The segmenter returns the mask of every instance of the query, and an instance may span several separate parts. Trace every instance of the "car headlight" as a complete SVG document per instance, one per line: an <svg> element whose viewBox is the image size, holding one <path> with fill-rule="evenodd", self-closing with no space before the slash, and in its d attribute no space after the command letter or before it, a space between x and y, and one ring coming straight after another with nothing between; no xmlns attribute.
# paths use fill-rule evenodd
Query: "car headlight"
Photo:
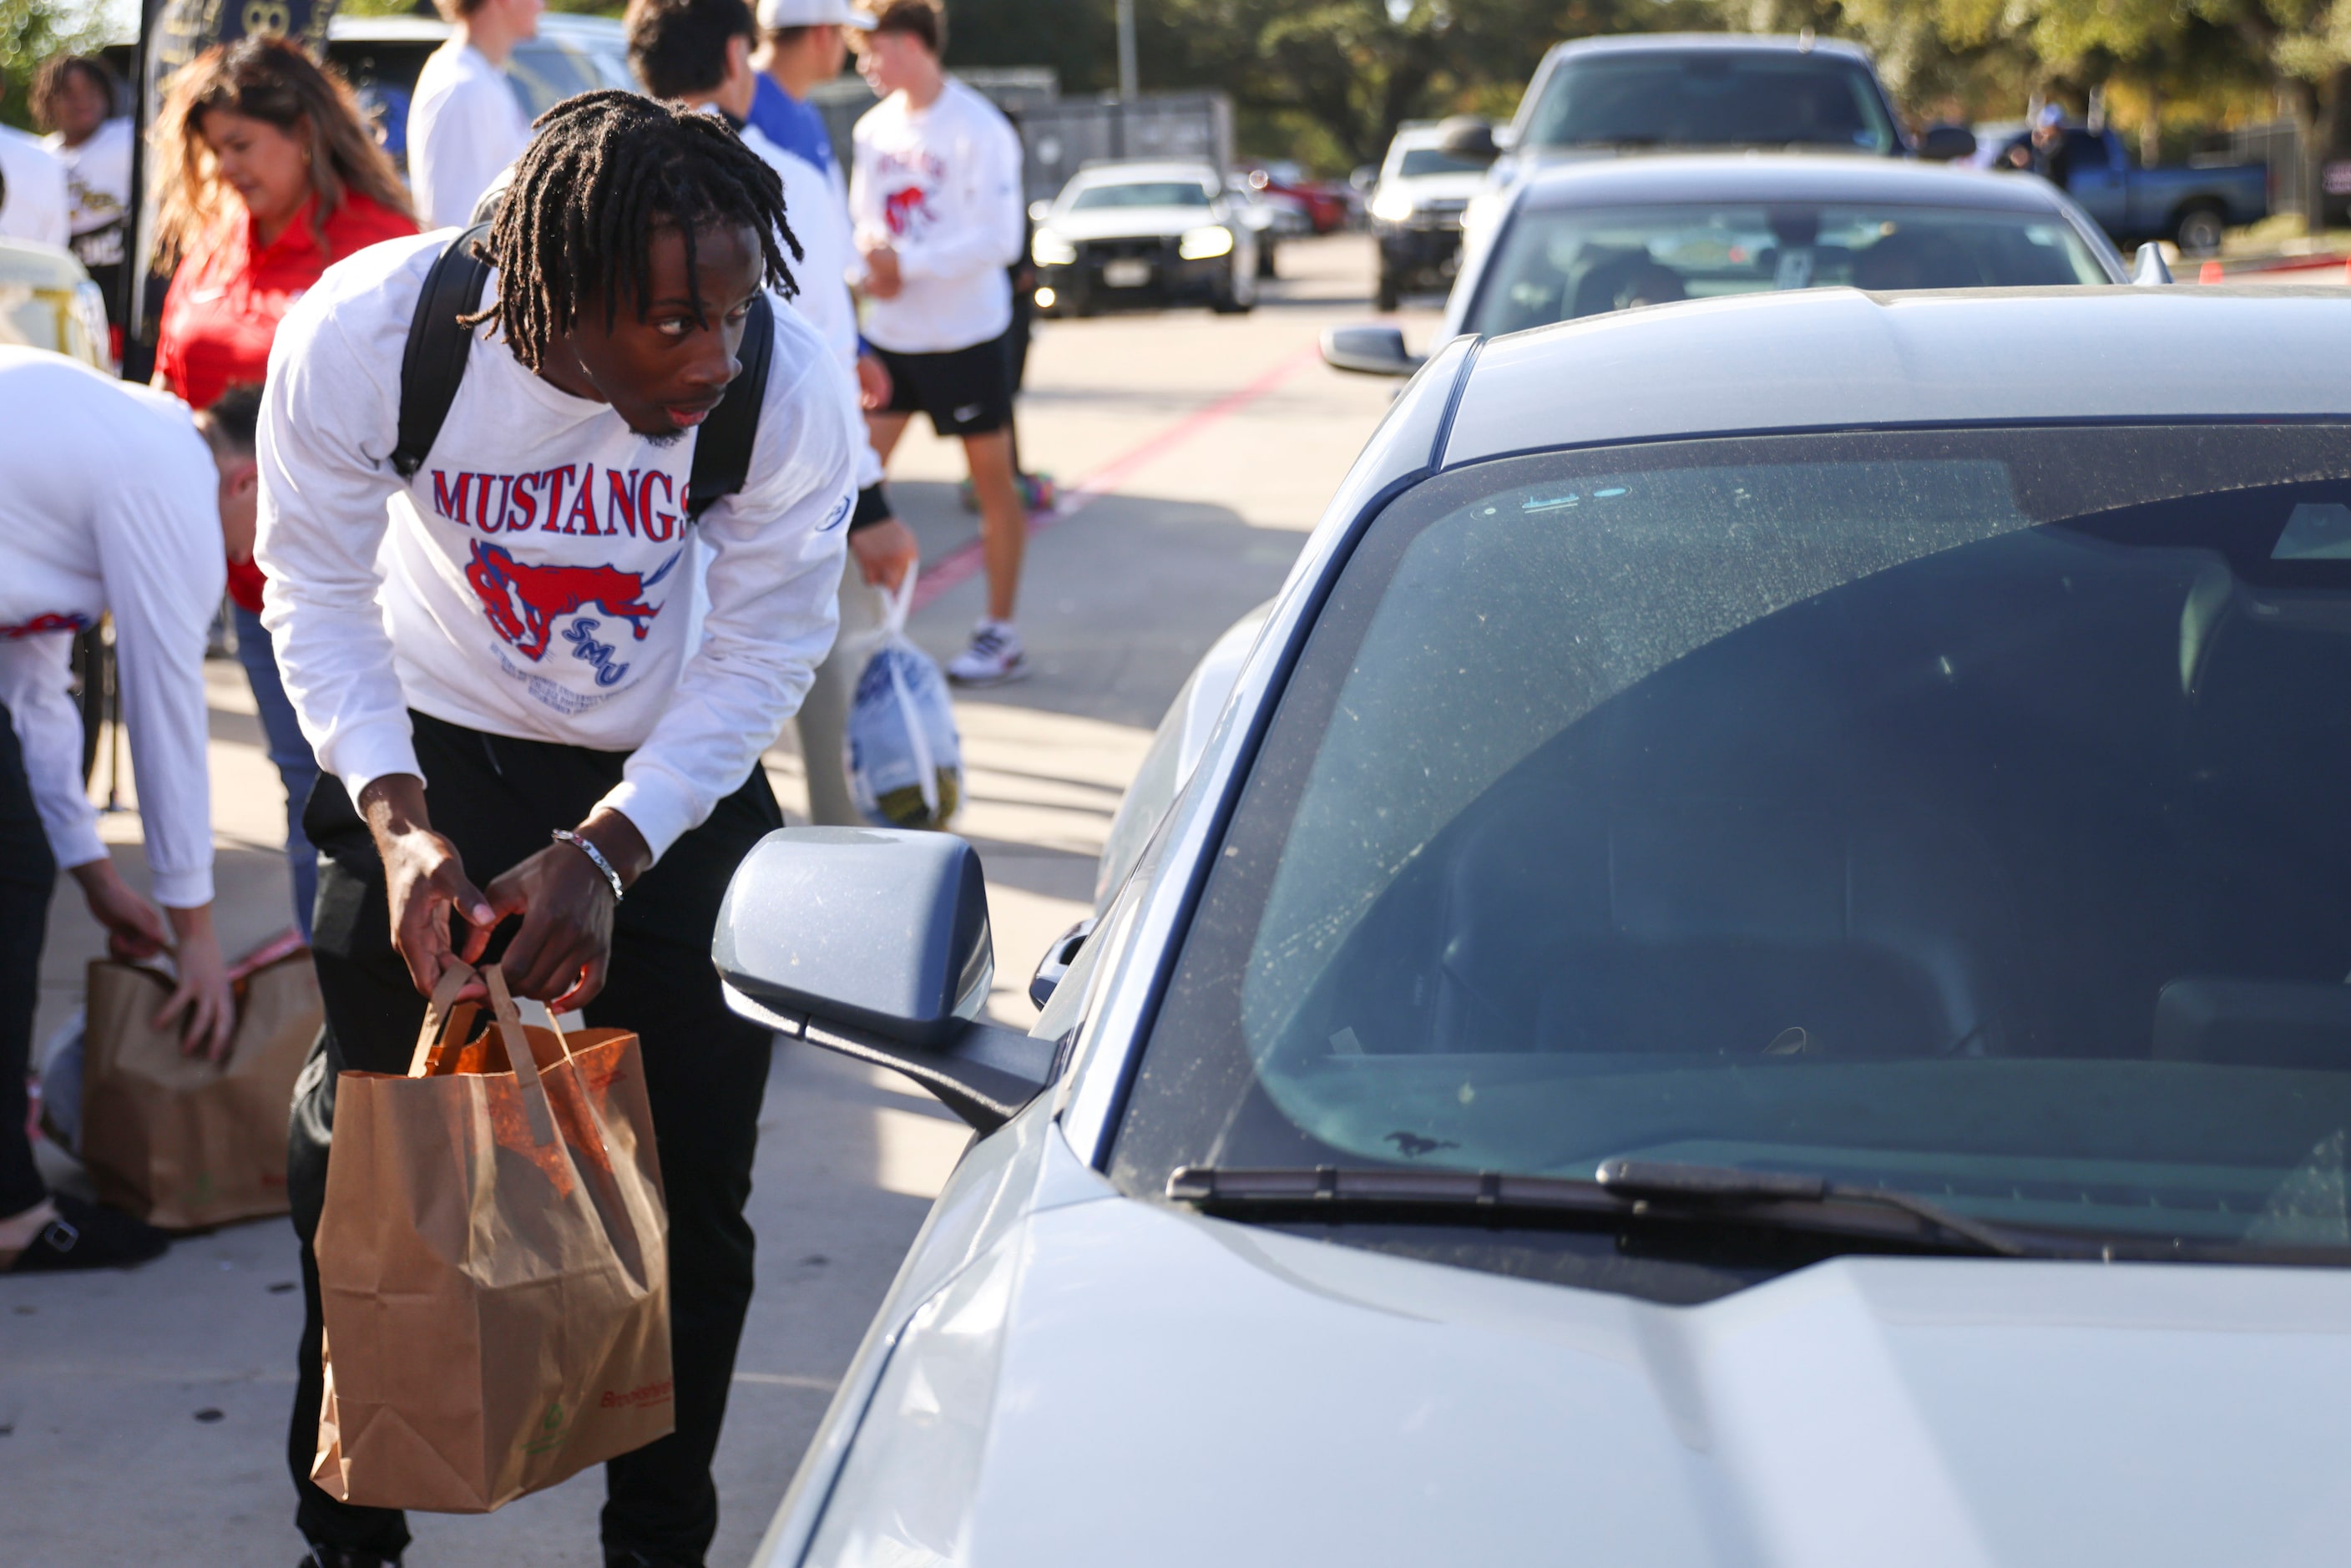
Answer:
<svg viewBox="0 0 2351 1568"><path fill-rule="evenodd" d="M1073 264L1077 258L1076 247L1071 242L1050 229L1039 229L1033 236L1031 247L1032 259L1039 266L1062 266Z"/></svg>
<svg viewBox="0 0 2351 1568"><path fill-rule="evenodd" d="M1401 191L1390 191L1378 193L1371 204L1372 214L1381 221L1392 224L1401 224L1410 221L1415 210L1415 204L1409 194Z"/></svg>
<svg viewBox="0 0 2351 1568"><path fill-rule="evenodd" d="M1231 230L1222 225L1213 225L1190 230L1184 235L1179 245L1179 257L1187 261L1209 259L1228 255L1234 247L1234 238Z"/></svg>

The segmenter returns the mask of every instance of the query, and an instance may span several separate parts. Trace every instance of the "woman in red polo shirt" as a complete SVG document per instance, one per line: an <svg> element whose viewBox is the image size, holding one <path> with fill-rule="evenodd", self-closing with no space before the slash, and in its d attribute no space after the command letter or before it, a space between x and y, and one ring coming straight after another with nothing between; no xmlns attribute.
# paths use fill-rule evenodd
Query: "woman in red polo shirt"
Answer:
<svg viewBox="0 0 2351 1568"><path fill-rule="evenodd" d="M347 85L290 45L276 39L249 39L208 50L173 77L158 131L158 266L176 268L161 316L155 382L201 411L235 385L261 383L280 318L330 265L373 243L418 232L393 166L371 138ZM293 874L297 925L308 936L316 861L299 821L318 769L279 681L270 641L258 618L263 576L252 562L250 536L226 539L238 648L288 800L287 860Z"/></svg>

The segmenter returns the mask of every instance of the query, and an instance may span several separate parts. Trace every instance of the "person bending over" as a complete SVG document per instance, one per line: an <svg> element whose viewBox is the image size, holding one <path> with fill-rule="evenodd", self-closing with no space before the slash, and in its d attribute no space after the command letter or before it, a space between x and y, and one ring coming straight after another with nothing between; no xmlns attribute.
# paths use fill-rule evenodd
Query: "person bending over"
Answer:
<svg viewBox="0 0 2351 1568"><path fill-rule="evenodd" d="M224 591L223 535L251 536L255 478L249 406L195 415L173 397L119 382L52 352L0 348L0 1271L100 1268L141 1261L162 1252L168 1239L141 1222L44 1188L26 1133L26 1082L47 915L58 865L71 871L117 957L146 958L172 949L178 980L156 1023L181 1022L184 1048L220 1060L228 1047L235 1009L212 917L214 892L204 660L208 625ZM68 666L72 638L111 613L122 697L155 908L127 886L100 841L81 773L83 731Z"/></svg>
<svg viewBox="0 0 2351 1568"><path fill-rule="evenodd" d="M290 697L325 768L306 824L322 859L314 944L327 1023L297 1093L288 1171L307 1306L288 1440L300 1527L320 1565L391 1563L408 1542L401 1513L340 1503L309 1480L320 1402L320 1304L312 1242L323 1201L337 1073L404 1070L431 989L452 964L499 956L517 993L639 1033L668 1206L675 1400L674 1432L609 1464L602 1548L611 1564L699 1564L717 1523L711 1464L752 1279L753 1238L744 1215L770 1051L768 1032L730 1014L707 958L718 906L736 864L781 815L758 759L796 708L831 639L858 437L843 373L819 337L790 310L772 310L772 353L747 478L693 520L685 494L699 425L729 392L757 297L791 287L782 193L775 175L717 119L611 89L567 99L542 116L483 248L493 269L447 418L409 480L395 472L402 359L413 312L446 235L383 244L330 269L281 325L261 424L263 610ZM707 614L690 630L693 576L706 566Z"/></svg>

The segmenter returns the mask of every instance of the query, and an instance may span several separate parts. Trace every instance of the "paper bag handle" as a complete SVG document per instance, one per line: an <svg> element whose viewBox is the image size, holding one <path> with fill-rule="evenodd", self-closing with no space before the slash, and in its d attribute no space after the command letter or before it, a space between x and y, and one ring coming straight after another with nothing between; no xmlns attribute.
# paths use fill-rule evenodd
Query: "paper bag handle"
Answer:
<svg viewBox="0 0 2351 1568"><path fill-rule="evenodd" d="M474 970L462 964L453 964L437 984L431 997L408 1071L410 1077L422 1077L426 1074L431 1051L449 1021L458 991L475 977Z"/></svg>
<svg viewBox="0 0 2351 1568"><path fill-rule="evenodd" d="M556 1136L551 1112L536 1059L499 965L494 963L484 967L480 972L487 985L494 1015L523 1100L525 1113L536 1142L542 1145L554 1143Z"/></svg>

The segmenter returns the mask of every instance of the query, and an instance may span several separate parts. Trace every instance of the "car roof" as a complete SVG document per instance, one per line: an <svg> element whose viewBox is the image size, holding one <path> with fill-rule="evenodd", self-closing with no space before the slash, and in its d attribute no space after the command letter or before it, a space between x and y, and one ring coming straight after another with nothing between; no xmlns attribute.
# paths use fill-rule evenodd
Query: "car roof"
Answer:
<svg viewBox="0 0 2351 1568"><path fill-rule="evenodd" d="M1845 287L1762 293L1628 309L1492 339L1479 345L1463 383L1443 459L1447 465L1515 452L1737 433L1886 425L2351 415L2351 299L2340 287L2075 287L1870 294Z"/></svg>
<svg viewBox="0 0 2351 1568"><path fill-rule="evenodd" d="M360 16L339 15L329 20L329 43L440 43L454 32L453 25L434 16ZM549 11L538 18L538 36L550 41L602 42L625 38L625 25L613 18L569 15Z"/></svg>
<svg viewBox="0 0 2351 1568"><path fill-rule="evenodd" d="M1537 210L1600 205L1639 205L1704 202L1866 202L2057 214L2064 209L2055 191L2039 180L1975 169L1847 153L1752 153L1625 156L1540 163L1519 183L1518 201Z"/></svg>
<svg viewBox="0 0 2351 1568"><path fill-rule="evenodd" d="M1221 187L1223 180L1212 165L1198 161L1137 160L1089 162L1073 174L1064 189L1083 185L1139 183L1156 180L1195 181Z"/></svg>
<svg viewBox="0 0 2351 1568"><path fill-rule="evenodd" d="M1608 55L1713 53L1762 53L1830 56L1868 64L1871 57L1864 47L1850 42L1794 35L1657 33L1620 35L1578 39L1554 46L1549 58L1553 61Z"/></svg>

